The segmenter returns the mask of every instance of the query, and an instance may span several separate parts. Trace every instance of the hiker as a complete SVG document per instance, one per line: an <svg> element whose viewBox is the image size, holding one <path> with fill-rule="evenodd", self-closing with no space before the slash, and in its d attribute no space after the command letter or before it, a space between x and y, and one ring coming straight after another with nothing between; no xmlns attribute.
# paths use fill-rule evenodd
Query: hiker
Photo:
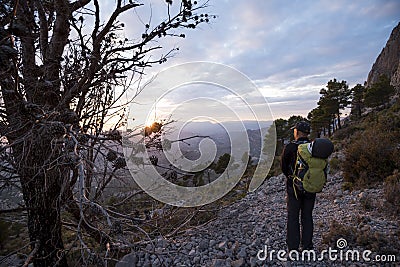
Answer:
<svg viewBox="0 0 400 267"><path fill-rule="evenodd" d="M299 121L292 128L294 136L294 141L286 145L282 153L281 164L282 171L286 177L287 207L287 235L286 240L289 252L293 250L299 250L301 241L301 250L309 250L313 249L312 236L313 238L313 222L312 213L314 206L316 195L315 193L310 193L303 190L296 190L292 177L296 165L298 144L310 143L308 136L310 132L310 124L304 121ZM301 214L301 234L300 233L300 229L299 214Z"/></svg>

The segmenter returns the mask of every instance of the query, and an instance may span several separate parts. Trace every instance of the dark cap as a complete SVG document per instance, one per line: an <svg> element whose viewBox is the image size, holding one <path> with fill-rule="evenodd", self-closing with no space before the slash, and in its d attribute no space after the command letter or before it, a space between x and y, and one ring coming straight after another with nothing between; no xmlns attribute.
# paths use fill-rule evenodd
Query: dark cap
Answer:
<svg viewBox="0 0 400 267"><path fill-rule="evenodd" d="M291 129L297 129L299 131L309 134L310 132L310 124L304 121L299 121L301 122L297 122Z"/></svg>

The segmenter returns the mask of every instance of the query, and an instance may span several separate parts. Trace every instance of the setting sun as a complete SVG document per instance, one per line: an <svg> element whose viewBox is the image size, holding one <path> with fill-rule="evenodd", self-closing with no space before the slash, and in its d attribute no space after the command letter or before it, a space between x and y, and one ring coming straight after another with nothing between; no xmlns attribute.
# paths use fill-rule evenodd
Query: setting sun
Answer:
<svg viewBox="0 0 400 267"><path fill-rule="evenodd" d="M154 121L152 120L148 120L147 122L146 120L145 126L147 127L151 127L153 125Z"/></svg>

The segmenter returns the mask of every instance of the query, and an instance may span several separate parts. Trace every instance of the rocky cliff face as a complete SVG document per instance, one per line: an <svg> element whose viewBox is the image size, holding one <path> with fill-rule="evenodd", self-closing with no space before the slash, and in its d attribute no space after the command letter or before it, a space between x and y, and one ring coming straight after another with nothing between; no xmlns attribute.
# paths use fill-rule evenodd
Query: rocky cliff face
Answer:
<svg viewBox="0 0 400 267"><path fill-rule="evenodd" d="M379 76L383 74L391 79L391 84L396 87L397 91L400 92L400 22L393 30L388 41L380 54L373 65L371 70L369 73L367 81L367 86L369 86L378 80Z"/></svg>

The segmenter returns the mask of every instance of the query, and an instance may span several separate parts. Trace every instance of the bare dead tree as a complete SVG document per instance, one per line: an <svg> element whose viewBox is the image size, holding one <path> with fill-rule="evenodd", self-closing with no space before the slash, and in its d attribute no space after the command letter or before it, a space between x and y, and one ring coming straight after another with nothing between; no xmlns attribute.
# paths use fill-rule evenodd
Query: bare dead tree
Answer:
<svg viewBox="0 0 400 267"><path fill-rule="evenodd" d="M201 23L209 22L209 15L200 13L207 3L187 0L177 1L165 1L166 18L156 22L143 23L142 35L133 40L124 37L120 34L126 26L117 19L126 12L140 8L142 4L135 1L115 0L115 7L107 20L102 22L100 1L80 0L73 1L63 0L3 0L0 5L0 98L1 172L2 186L13 186L21 189L28 218L28 231L32 249L24 265L28 265L31 261L36 266L68 266L66 255L69 251L63 242L61 213L65 210L72 215L72 221L64 222L64 226L76 230L76 243L81 250L81 263L102 265L106 262L91 249L86 240L90 238L103 246L106 256L120 234L120 221L131 224L131 231L141 231L134 223L136 217L132 214L123 214L103 206L99 202L103 191L115 176L117 170L124 168L126 164L120 152L112 146L121 142L121 135L118 128L124 124L123 113L129 100L124 99L130 89L137 88L131 97L140 92L141 75L154 64L163 63L174 54L175 48L155 58L155 52L163 48L157 40L167 37L185 37L183 29L194 29ZM114 126L108 128L110 117L114 117ZM97 186L97 190L91 190L94 182ZM100 168L94 165L103 162Z"/></svg>

